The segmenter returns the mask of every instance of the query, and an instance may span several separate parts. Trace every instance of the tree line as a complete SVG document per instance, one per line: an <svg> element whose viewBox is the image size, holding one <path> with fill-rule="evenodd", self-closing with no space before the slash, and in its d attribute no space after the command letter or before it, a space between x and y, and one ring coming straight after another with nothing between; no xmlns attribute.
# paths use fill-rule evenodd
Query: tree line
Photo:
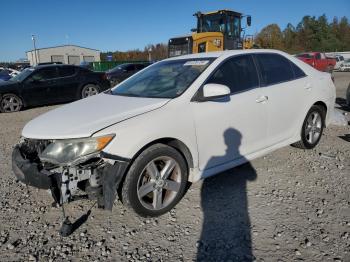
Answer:
<svg viewBox="0 0 350 262"><path fill-rule="evenodd" d="M137 49L127 51L123 52L121 51L107 52L101 53L101 61L107 61L107 56L111 54L113 62L114 61L150 61L148 60L155 61L161 60L168 57L167 49L167 45L163 43L159 43L157 44L150 44L146 46L143 50Z"/></svg>
<svg viewBox="0 0 350 262"><path fill-rule="evenodd" d="M350 25L347 17L342 17L340 20L335 16L332 21L328 21L326 15L322 15L317 18L314 16L304 16L300 22L295 27L289 22L283 32L277 24L270 24L265 27L258 33L254 37L255 46L259 48L277 49L285 51L292 54L301 52L310 51L337 52L346 51L350 51ZM139 49L131 50L123 52L119 51L101 53L101 61L107 61L107 56L112 55L112 61L146 61L150 60L155 61L164 59L168 57L167 44L163 43L157 44L148 44L143 50Z"/></svg>
<svg viewBox="0 0 350 262"><path fill-rule="evenodd" d="M255 37L255 41L256 45L262 48L269 48L283 50L290 53L295 53L307 51L339 52L344 51L350 51L350 25L347 17L343 17L339 20L336 16L329 22L325 14L317 18L314 16L304 16L301 21L294 27L290 22L283 31L280 28L277 24L270 24L263 28Z"/></svg>

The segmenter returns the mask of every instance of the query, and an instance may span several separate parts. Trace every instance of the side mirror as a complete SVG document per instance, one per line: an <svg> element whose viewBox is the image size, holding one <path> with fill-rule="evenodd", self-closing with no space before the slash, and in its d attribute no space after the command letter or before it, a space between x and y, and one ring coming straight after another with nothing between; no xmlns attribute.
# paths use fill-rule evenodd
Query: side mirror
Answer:
<svg viewBox="0 0 350 262"><path fill-rule="evenodd" d="M213 99L226 97L230 95L231 91L229 87L225 85L211 83L209 84L205 84L203 87L203 96L204 100L208 100Z"/></svg>
<svg viewBox="0 0 350 262"><path fill-rule="evenodd" d="M249 14L247 17L247 25L250 26L251 26L251 17Z"/></svg>

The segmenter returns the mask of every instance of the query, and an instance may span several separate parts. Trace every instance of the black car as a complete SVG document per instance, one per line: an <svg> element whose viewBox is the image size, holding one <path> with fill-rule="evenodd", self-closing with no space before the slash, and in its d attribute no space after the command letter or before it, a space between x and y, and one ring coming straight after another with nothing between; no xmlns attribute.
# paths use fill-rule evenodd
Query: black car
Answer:
<svg viewBox="0 0 350 262"><path fill-rule="evenodd" d="M32 68L28 68L24 70L19 74L8 81L0 83L0 112L15 112L20 110L24 107L43 105L66 102L84 98L93 95L110 88L110 84L106 77L105 73L92 71L78 66L70 65L43 65Z"/></svg>
<svg viewBox="0 0 350 262"><path fill-rule="evenodd" d="M115 67L106 72L107 78L111 83L112 87L119 83L141 70L150 65L150 63L125 63L127 64L122 64Z"/></svg>

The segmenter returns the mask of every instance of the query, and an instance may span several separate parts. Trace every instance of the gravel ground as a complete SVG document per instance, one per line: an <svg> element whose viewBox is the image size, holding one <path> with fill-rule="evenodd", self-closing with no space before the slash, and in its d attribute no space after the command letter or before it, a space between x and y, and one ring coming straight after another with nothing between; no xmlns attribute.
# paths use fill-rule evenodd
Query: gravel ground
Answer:
<svg viewBox="0 0 350 262"><path fill-rule="evenodd" d="M192 185L183 200L169 213L154 219L145 219L134 216L119 203L115 204L113 213L93 208L91 216L74 234L66 238L61 238L58 233L62 218L60 208L50 206L53 200L46 192L26 187L15 181L11 171L11 153L13 145L17 142L22 128L29 120L54 107L40 107L13 114L0 114L0 121L0 253L1 261L134 261L273 261L292 261L296 260L317 261L350 261L350 144L345 135L350 133L350 126L331 126L325 130L324 135L319 146L314 150L306 151L290 147L283 148L250 163ZM350 73L335 73L338 101L342 105L346 87L350 81ZM93 203L76 201L67 207L68 214L75 219L88 210ZM350 110L340 105L344 113Z"/></svg>

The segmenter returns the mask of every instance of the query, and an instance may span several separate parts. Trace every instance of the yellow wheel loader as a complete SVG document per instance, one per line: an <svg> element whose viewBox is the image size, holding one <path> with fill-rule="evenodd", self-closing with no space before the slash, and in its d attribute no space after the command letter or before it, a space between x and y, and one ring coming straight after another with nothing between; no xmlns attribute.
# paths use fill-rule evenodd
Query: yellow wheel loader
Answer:
<svg viewBox="0 0 350 262"><path fill-rule="evenodd" d="M244 16L240 13L229 10L219 10L214 12L204 13L198 12L193 15L197 18L197 28L190 30L194 33L190 35L179 37L170 38L168 45L168 53L169 57L172 57L186 54L227 50L236 49L251 48L253 45L253 38L247 38L242 37L242 32L244 31L241 24L243 17L246 17L246 22L247 26L251 26L251 16Z"/></svg>

